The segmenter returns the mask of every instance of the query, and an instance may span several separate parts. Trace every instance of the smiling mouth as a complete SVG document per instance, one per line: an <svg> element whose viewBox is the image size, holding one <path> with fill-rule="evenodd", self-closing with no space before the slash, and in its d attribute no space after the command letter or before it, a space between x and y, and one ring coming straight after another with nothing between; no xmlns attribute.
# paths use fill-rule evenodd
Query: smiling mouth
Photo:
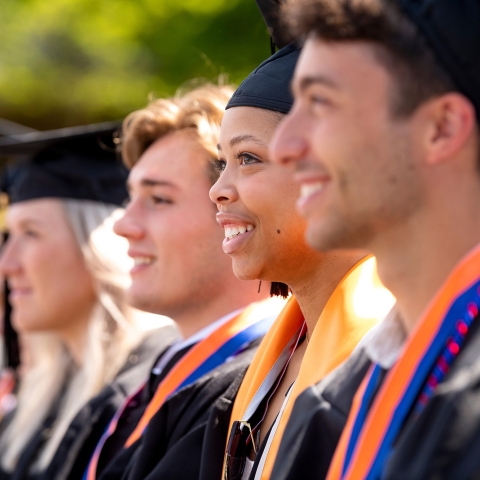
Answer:
<svg viewBox="0 0 480 480"><path fill-rule="evenodd" d="M143 266L152 264L154 261L155 260L154 257L138 256L139 257L134 257L134 265L137 266Z"/></svg>
<svg viewBox="0 0 480 480"><path fill-rule="evenodd" d="M312 182L310 183L305 183L301 185L300 190L300 198L304 199L310 197L310 196L323 190L324 186L324 182Z"/></svg>
<svg viewBox="0 0 480 480"><path fill-rule="evenodd" d="M234 226L224 227L225 231L225 238L229 240L231 240L236 237L244 234L251 231L255 228L253 225L249 224L249 225Z"/></svg>

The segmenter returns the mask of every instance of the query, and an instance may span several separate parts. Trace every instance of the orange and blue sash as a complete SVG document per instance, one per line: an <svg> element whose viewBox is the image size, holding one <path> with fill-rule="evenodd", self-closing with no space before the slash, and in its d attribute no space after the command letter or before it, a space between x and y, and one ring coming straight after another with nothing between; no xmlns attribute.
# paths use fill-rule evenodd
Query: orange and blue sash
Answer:
<svg viewBox="0 0 480 480"><path fill-rule="evenodd" d="M259 302L251 305L238 315L229 320L191 348L173 367L159 385L137 426L126 442L125 449L133 444L140 438L151 419L171 396L180 389L191 384L206 374L222 364L229 358L241 352L245 347L264 335L275 321L276 315L271 316L259 316L257 310L262 311L261 305L266 302ZM100 455L103 447L108 438L114 433L119 420L131 400L141 392L143 386L127 399L116 413L99 442L84 475L82 480L94 480Z"/></svg>
<svg viewBox="0 0 480 480"><path fill-rule="evenodd" d="M355 396L346 426L343 432L328 473L327 480L373 480L380 479L387 460L400 431L412 409L414 415L433 393L438 382L435 378L443 378L460 350L469 326L477 316L480 303L480 246L477 246L460 261L427 308L407 341L400 358L387 375L375 398L371 403L381 369L378 365L373 365Z"/></svg>
<svg viewBox="0 0 480 480"><path fill-rule="evenodd" d="M16 405L16 400L14 396L14 392L16 384L16 377L14 372L10 369L6 369L0 373L0 420L13 409Z"/></svg>

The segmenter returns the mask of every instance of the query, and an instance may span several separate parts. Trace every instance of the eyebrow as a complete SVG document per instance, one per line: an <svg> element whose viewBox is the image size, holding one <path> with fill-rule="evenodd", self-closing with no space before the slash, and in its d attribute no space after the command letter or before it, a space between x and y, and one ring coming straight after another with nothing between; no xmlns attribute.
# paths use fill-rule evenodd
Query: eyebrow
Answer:
<svg viewBox="0 0 480 480"><path fill-rule="evenodd" d="M141 180L140 184L142 187L146 187L150 188L159 186L163 186L177 188L177 186L173 183L168 181L162 180L156 180L148 178L145 178ZM133 187L128 181L127 184L127 190L130 192Z"/></svg>
<svg viewBox="0 0 480 480"><path fill-rule="evenodd" d="M244 135L239 135L234 137L229 141L229 145L232 147L242 142L247 141L254 143L262 147L266 148L269 146L266 144L261 140L253 135L247 134ZM222 151L221 145L217 143L217 149L221 151Z"/></svg>
<svg viewBox="0 0 480 480"><path fill-rule="evenodd" d="M316 76L308 76L300 78L298 81L293 81L291 85L293 90L297 90L301 92L308 88L310 86L316 84L320 84L329 88L335 89L339 89L339 85L330 78L322 75L318 75Z"/></svg>
<svg viewBox="0 0 480 480"><path fill-rule="evenodd" d="M24 228L28 228L29 226L33 226L42 227L43 223L40 219L35 219L28 218L24 219L21 219L18 224L20 227Z"/></svg>

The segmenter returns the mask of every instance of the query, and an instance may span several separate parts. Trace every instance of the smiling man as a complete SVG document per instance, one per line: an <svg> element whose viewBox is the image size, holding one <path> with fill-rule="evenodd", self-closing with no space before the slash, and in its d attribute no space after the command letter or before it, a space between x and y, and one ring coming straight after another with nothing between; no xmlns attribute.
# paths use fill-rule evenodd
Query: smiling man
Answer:
<svg viewBox="0 0 480 480"><path fill-rule="evenodd" d="M205 85L180 96L156 101L144 109L133 113L125 119L121 142L123 159L131 170L128 181L130 200L124 217L115 224L115 232L129 240L129 254L136 261L131 273L132 283L127 295L130 303L140 309L169 316L175 320L183 339L166 350L157 361L145 386L118 411L97 448L85 477L89 480L96 478L109 479L129 478L196 479L200 476L202 447L207 430L214 429L217 423L211 407L218 399L227 411L238 388L234 383L245 371L261 338L273 322L284 302L258 302L267 296L268 289L258 294L258 283L239 281L233 274L230 260L223 252L221 245L224 232L216 222L214 205L210 201L208 192L217 175L212 165L220 123L231 88Z"/></svg>
<svg viewBox="0 0 480 480"><path fill-rule="evenodd" d="M480 305L480 158L479 137L480 97L480 3L472 0L341 0L286 0L285 20L294 35L306 40L292 83L295 105L276 133L271 150L274 161L295 166L302 193L297 207L308 220L307 241L318 249L367 248L375 254L381 279L397 298L396 308L362 347L364 358L304 392L298 400L282 442L272 479L359 479L480 478L480 416L479 412L480 340L478 312ZM335 398L342 398L344 410L351 412L341 438L330 434L327 412ZM371 365L360 386L354 374L360 364Z"/></svg>

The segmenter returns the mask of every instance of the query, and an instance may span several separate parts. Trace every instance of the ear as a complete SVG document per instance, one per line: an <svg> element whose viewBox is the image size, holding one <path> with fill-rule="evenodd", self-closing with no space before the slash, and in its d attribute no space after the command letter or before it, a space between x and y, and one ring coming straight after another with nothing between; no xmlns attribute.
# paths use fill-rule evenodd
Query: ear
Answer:
<svg viewBox="0 0 480 480"><path fill-rule="evenodd" d="M472 104L466 97L459 93L452 92L444 95L429 102L428 113L430 124L427 137L427 164L434 165L446 161L460 151L471 136L475 134L476 128L476 117L475 110Z"/></svg>

